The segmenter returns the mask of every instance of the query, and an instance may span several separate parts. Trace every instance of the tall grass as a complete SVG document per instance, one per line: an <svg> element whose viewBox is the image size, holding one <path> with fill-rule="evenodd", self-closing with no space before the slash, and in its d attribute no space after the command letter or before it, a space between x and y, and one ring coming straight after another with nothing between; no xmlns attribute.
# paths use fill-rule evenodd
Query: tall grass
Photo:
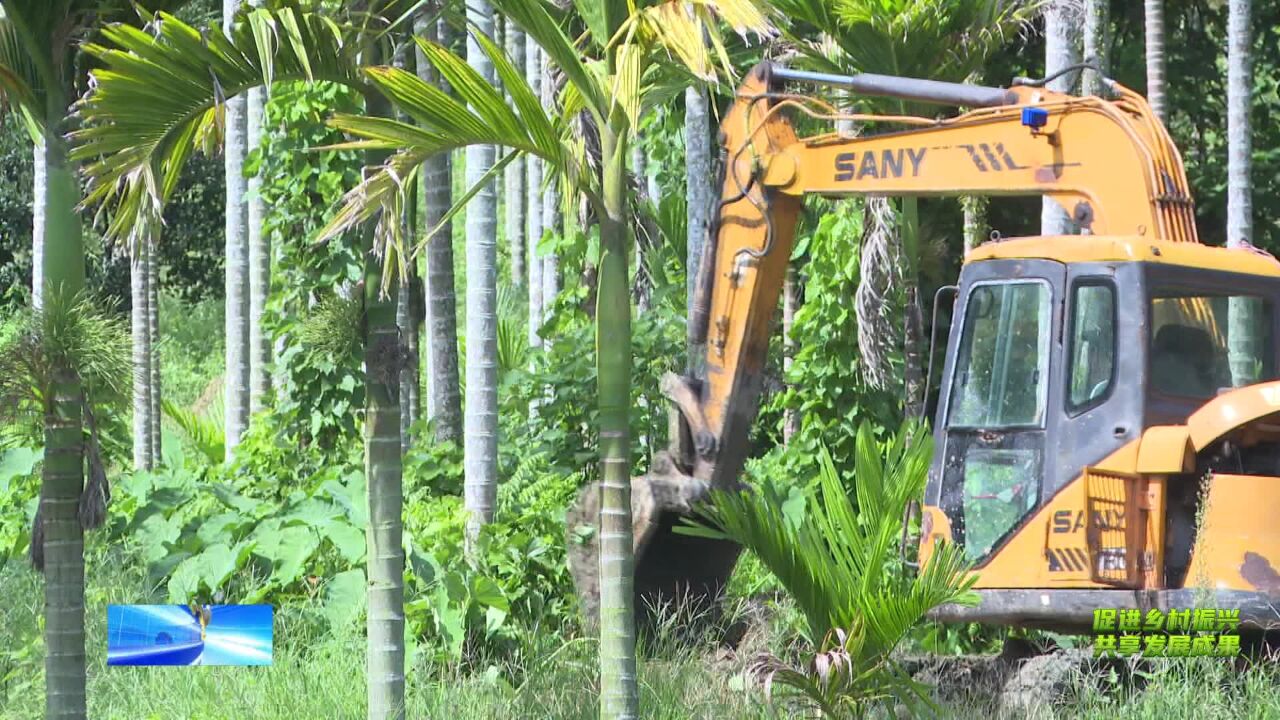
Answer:
<svg viewBox="0 0 1280 720"><path fill-rule="evenodd" d="M105 606L111 603L164 603L164 589L150 587L141 563L132 561L130 551L91 540L86 611L90 717L106 720L142 720L180 718L210 720L296 720L300 718L357 719L366 717L364 639L356 632L335 636L313 621L306 603L276 609L274 665L267 667L106 667ZM518 667L493 666L466 675L457 669L418 662L409 671L407 717L461 719L598 718L597 662L592 638L541 638L534 653ZM645 718L770 718L772 712L735 683L735 673L711 661L710 642L678 643L673 634L689 635L669 622L671 635L658 638L640 664L641 710ZM13 675L0 684L0 720L27 720L41 716L44 694L39 626L42 609L42 583L38 575L21 563L9 562L0 568L0 679Z"/></svg>

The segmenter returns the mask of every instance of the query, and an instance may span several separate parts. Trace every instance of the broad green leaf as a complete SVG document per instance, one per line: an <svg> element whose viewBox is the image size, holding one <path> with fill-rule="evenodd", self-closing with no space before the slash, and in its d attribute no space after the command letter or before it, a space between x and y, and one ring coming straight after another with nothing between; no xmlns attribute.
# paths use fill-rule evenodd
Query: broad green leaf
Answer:
<svg viewBox="0 0 1280 720"><path fill-rule="evenodd" d="M341 520L333 520L321 526L321 533L330 540L346 561L354 565L359 563L364 559L366 551L366 536L363 530Z"/></svg>
<svg viewBox="0 0 1280 720"><path fill-rule="evenodd" d="M353 569L338 574L327 582L324 589L322 611L333 631L341 631L359 618L365 609L367 596L367 586L364 571L360 569Z"/></svg>
<svg viewBox="0 0 1280 720"><path fill-rule="evenodd" d="M509 611L509 604L500 587L492 580L484 576L476 575L472 579L471 593L472 599L480 605L491 608L497 608L503 611Z"/></svg>

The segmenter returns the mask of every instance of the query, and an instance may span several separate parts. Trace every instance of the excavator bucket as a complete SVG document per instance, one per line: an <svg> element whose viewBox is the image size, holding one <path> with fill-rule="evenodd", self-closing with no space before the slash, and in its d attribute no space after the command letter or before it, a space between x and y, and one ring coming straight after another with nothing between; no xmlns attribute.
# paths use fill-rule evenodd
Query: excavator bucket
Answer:
<svg viewBox="0 0 1280 720"><path fill-rule="evenodd" d="M695 613L712 610L727 582L741 549L734 543L684 535L675 531L684 518L692 517L698 504L708 499L709 483L682 473L664 452L655 457L650 473L632 479L632 507L635 566L634 576L637 618L642 628L662 607L673 605ZM583 489L567 516L568 552L571 572L578 592L583 617L590 626L597 622L599 610L599 545L596 530L599 526L600 489L597 483Z"/></svg>

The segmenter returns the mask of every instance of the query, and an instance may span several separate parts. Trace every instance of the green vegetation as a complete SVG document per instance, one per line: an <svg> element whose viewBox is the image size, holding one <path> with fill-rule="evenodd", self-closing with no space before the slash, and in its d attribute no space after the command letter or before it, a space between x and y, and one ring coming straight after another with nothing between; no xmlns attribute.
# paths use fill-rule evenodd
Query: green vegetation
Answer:
<svg viewBox="0 0 1280 720"><path fill-rule="evenodd" d="M701 210L688 201L686 97L707 94L712 118L723 118L741 72L768 57L819 72L874 72L996 84L1044 74L1043 10L1085 5L1111 35L1102 63L1124 84L1143 88L1151 20L1132 3L971 0L394 0L223 3L216 0L0 0L0 411L0 720L36 718L608 718L995 716L1001 684L961 683L967 663L989 662L1006 639L1077 648L1083 641L1043 633L926 622L930 607L970 599L964 571L1032 510L1036 450L971 449L963 489L966 547L939 546L922 572L910 563L921 522L908 512L921 499L933 444L914 411L933 409L943 356L924 356L930 331L945 339L948 317L927 318L934 290L953 282L965 250L958 231L1034 233L1039 200L811 199L802 210L787 279L799 307L786 321L793 352L770 347L742 492L717 491L689 533L735 541L746 549L716 610L676 602L636 628L630 478L659 470L672 433L661 379L700 362L686 327ZM1161 2L1167 25L1168 126L1185 156L1206 241L1231 217L1232 241L1248 240L1251 195L1258 247L1280 250L1280 126L1264 120L1280 111L1280 7L1257 7L1250 39L1246 2ZM274 666L250 669L106 668L105 607L112 603L271 603L276 609ZM1060 703L1080 717L1164 718L1195 713L1280 716L1280 669L1193 661L1073 675ZM1051 302L1010 296L974 322L981 332L962 350L975 374L952 416L977 429L1036 419L1047 369L1037 364ZM601 627L584 625L567 558L592 537L600 549ZM1113 338L1081 327L1071 398L1098 397L1112 369L1088 356ZM603 485L600 524L567 527L566 511L589 485ZM262 210L252 223L271 250L249 270L246 222L223 213L243 203ZM236 128L226 99L270 87L254 122ZM951 676L910 675L922 654L964 658ZM951 113L863 98L855 111ZM831 131L828 118L796 118L803 133ZM1009 385L1027 389L1006 408L991 403ZM543 184L498 183L523 167ZM1254 87L1240 84L1252 47Z"/></svg>

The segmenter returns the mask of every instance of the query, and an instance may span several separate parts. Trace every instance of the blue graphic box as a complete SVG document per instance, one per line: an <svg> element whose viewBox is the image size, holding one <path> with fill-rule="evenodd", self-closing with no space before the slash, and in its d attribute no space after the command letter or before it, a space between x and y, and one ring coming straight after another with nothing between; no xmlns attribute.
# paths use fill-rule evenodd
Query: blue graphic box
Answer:
<svg viewBox="0 0 1280 720"><path fill-rule="evenodd" d="M273 646L273 611L270 605L177 605L109 605L107 611L108 665L211 665L238 666L271 665Z"/></svg>

